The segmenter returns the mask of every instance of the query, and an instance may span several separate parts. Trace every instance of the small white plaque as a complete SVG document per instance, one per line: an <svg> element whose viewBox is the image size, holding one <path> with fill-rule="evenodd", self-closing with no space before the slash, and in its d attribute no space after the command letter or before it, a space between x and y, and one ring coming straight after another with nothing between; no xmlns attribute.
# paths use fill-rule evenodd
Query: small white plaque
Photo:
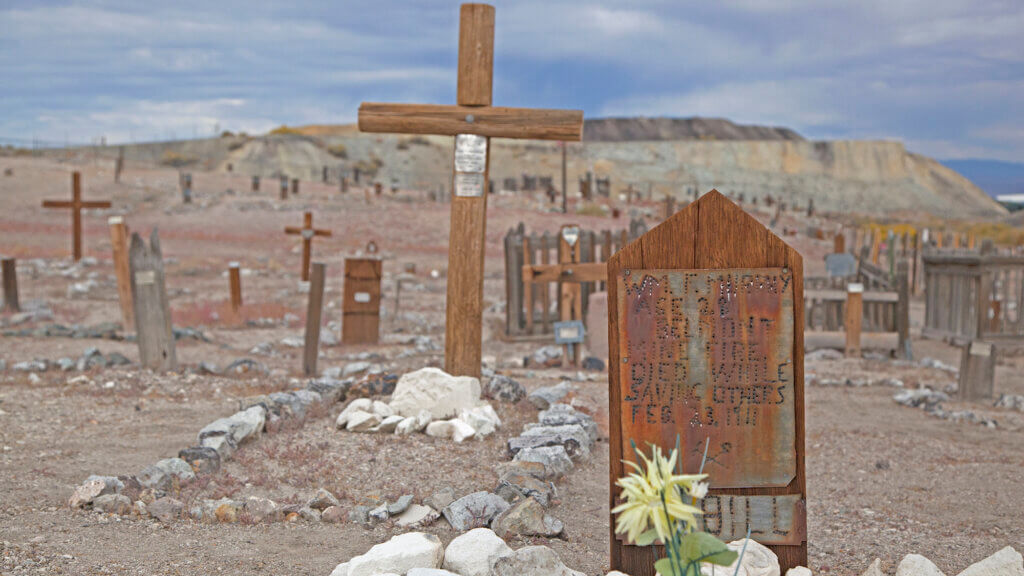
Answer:
<svg viewBox="0 0 1024 576"><path fill-rule="evenodd" d="M304 239L312 239L314 236L314 230L310 229L303 229L301 232L301 237Z"/></svg>
<svg viewBox="0 0 1024 576"><path fill-rule="evenodd" d="M240 268L240 263L235 261L231 261L233 262L229 262L228 267L231 268Z"/></svg>
<svg viewBox="0 0 1024 576"><path fill-rule="evenodd" d="M482 197L484 189L484 177L482 173L465 173L457 172L454 179L455 187L455 196L460 197Z"/></svg>
<svg viewBox="0 0 1024 576"><path fill-rule="evenodd" d="M354 295L354 301L358 303L368 303L371 301L371 297L370 293L364 292L356 292Z"/></svg>
<svg viewBox="0 0 1024 576"><path fill-rule="evenodd" d="M135 273L135 280L137 285L150 285L155 283L156 278L155 271L150 270L148 271L140 271Z"/></svg>
<svg viewBox="0 0 1024 576"><path fill-rule="evenodd" d="M969 349L969 354L975 356L987 357L991 356L992 350L992 343L972 342Z"/></svg>
<svg viewBox="0 0 1024 576"><path fill-rule="evenodd" d="M124 220L122 216L113 216L108 218L108 225L115 225L122 224Z"/></svg>
<svg viewBox="0 0 1024 576"><path fill-rule="evenodd" d="M562 237L571 247L574 246L579 238L580 232L580 228L577 226L570 226L562 229L561 232Z"/></svg>
<svg viewBox="0 0 1024 576"><path fill-rule="evenodd" d="M864 285L861 283L849 283L848 286L848 293L864 293Z"/></svg>
<svg viewBox="0 0 1024 576"><path fill-rule="evenodd" d="M476 173L483 174L486 168L487 148L487 137L471 134L457 134L455 142L455 172Z"/></svg>

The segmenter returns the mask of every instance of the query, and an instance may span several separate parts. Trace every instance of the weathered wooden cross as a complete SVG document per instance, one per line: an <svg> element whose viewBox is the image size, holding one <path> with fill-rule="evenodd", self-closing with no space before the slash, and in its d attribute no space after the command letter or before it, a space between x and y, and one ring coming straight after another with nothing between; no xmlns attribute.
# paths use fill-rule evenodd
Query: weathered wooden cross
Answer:
<svg viewBox="0 0 1024 576"><path fill-rule="evenodd" d="M301 235L303 243L302 264L301 277L303 281L309 281L309 275L311 256L312 239L316 236L328 237L332 236L332 231L323 229L315 229L312 224L313 218L312 212L304 212L304 224L302 228L290 227L285 227L285 233L292 235Z"/></svg>
<svg viewBox="0 0 1024 576"><path fill-rule="evenodd" d="M480 376L481 364L484 261L487 187L489 164L489 138L504 138L578 141L582 139L583 111L492 107L493 44L495 8L485 4L463 4L461 8L457 90L457 106L434 105L363 103L359 111L359 127L362 132L431 134L455 136L453 195L451 207L445 343L445 370L454 375Z"/></svg>
<svg viewBox="0 0 1024 576"><path fill-rule="evenodd" d="M82 256L82 230L81 209L86 208L111 208L111 201L83 201L81 197L81 177L79 172L75 171L72 175L72 201L44 200L42 204L43 208L70 208L72 217L73 259L78 262Z"/></svg>

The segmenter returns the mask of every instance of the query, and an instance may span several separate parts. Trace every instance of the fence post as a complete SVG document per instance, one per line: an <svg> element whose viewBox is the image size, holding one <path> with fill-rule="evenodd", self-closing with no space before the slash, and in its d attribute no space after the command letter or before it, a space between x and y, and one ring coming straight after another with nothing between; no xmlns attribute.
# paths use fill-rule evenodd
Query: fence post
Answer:
<svg viewBox="0 0 1024 576"><path fill-rule="evenodd" d="M994 379L996 359L996 347L991 343L976 341L970 341L963 347L958 383L958 394L962 400L975 401L992 399L994 395Z"/></svg>
<svg viewBox="0 0 1024 576"><path fill-rule="evenodd" d="M20 310L16 270L16 260L13 258L2 258L2 275L4 294L4 309L10 312L17 312Z"/></svg>
<svg viewBox="0 0 1024 576"><path fill-rule="evenodd" d="M229 281L231 305L232 311L237 314L242 305L242 295L240 275L240 264L237 262L229 262Z"/></svg>
<svg viewBox="0 0 1024 576"><path fill-rule="evenodd" d="M860 283L850 283L847 287L847 295L845 325L846 336L845 349L845 355L848 357L860 357L861 353L861 331L863 312L863 297L864 285Z"/></svg>
<svg viewBox="0 0 1024 576"><path fill-rule="evenodd" d="M902 354L905 360L912 360L913 356L910 335L910 300L909 265L906 261L900 261L897 267L897 281L898 301L896 311L896 318L898 337L898 345L897 354Z"/></svg>

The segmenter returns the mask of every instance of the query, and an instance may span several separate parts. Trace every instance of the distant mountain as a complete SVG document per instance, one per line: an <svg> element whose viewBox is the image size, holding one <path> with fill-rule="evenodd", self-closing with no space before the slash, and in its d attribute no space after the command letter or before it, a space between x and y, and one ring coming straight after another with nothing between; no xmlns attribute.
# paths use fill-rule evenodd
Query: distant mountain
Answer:
<svg viewBox="0 0 1024 576"><path fill-rule="evenodd" d="M726 119L693 117L689 118L666 118L631 117L627 118L608 118L586 119L584 123L584 142L669 141L776 141L780 140L795 141L804 141L803 137L794 131L787 128L736 124Z"/></svg>
<svg viewBox="0 0 1024 576"><path fill-rule="evenodd" d="M1003 194L1024 194L1024 163L1017 163L1000 161L976 159L964 159L962 160L940 160L941 163L962 175L993 197Z"/></svg>

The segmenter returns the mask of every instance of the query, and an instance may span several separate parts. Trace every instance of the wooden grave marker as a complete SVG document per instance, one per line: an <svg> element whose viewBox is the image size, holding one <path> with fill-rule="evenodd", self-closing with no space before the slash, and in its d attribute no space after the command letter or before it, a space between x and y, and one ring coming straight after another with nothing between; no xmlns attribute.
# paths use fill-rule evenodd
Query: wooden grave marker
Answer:
<svg viewBox="0 0 1024 576"><path fill-rule="evenodd" d="M20 309L15 258L10 257L0 258L0 268L2 268L2 278L4 297L4 310L8 312L18 312Z"/></svg>
<svg viewBox="0 0 1024 576"><path fill-rule="evenodd" d="M140 353L140 362L143 367L161 371L174 371L177 366L175 344L165 283L162 255L157 230L153 229L148 247L138 233L132 234L129 252L131 275L131 285L137 340Z"/></svg>
<svg viewBox="0 0 1024 576"><path fill-rule="evenodd" d="M460 14L457 102L456 106L366 103L360 105L358 122L361 132L433 134L455 136L455 146L451 206L445 337L445 369L449 374L479 377L481 373L484 263L487 190L489 164L490 138L506 138L578 141L582 139L583 111L546 110L492 107L492 87L495 8L485 4L462 4Z"/></svg>
<svg viewBox="0 0 1024 576"><path fill-rule="evenodd" d="M307 376L315 376L317 372L317 362L319 350L324 288L326 272L326 267L324 263L317 262L312 264L311 277L306 319L303 362L303 373Z"/></svg>
<svg viewBox="0 0 1024 576"><path fill-rule="evenodd" d="M82 244L82 227L81 210L91 208L111 208L111 201L83 201L81 197L81 177L79 172L75 171L72 175L72 201L44 200L42 204L43 208L70 208L72 221L72 237L73 257L76 262L82 258L83 251Z"/></svg>
<svg viewBox="0 0 1024 576"><path fill-rule="evenodd" d="M299 179L297 178L293 178L291 182L291 191L292 195L298 195L299 193Z"/></svg>
<svg viewBox="0 0 1024 576"><path fill-rule="evenodd" d="M996 361L996 348L994 344L976 340L972 340L964 345L961 356L961 361L958 379L958 395L961 400L970 401L991 401L994 396L994 381Z"/></svg>
<svg viewBox="0 0 1024 576"><path fill-rule="evenodd" d="M853 358L861 358L861 340L863 313L863 301L864 285L860 283L850 283L847 287L847 297L844 322L845 332L845 356Z"/></svg>
<svg viewBox="0 0 1024 576"><path fill-rule="evenodd" d="M232 313L238 314L243 302L242 295L240 262L230 262L228 268L229 282L230 298Z"/></svg>
<svg viewBox="0 0 1024 576"><path fill-rule="evenodd" d="M256 175L252 177L252 184L251 188L253 192L255 192L259 191L260 185L260 176Z"/></svg>
<svg viewBox="0 0 1024 576"><path fill-rule="evenodd" d="M179 181L182 193L183 203L188 204L192 202L192 177L191 173L181 173L179 176Z"/></svg>
<svg viewBox="0 0 1024 576"><path fill-rule="evenodd" d="M381 298L382 260L375 258L346 258L345 263L345 275L343 301L342 336L342 344L374 344L378 342Z"/></svg>
<svg viewBox="0 0 1024 576"><path fill-rule="evenodd" d="M803 346L803 268L800 254L714 189L615 254L608 262L609 312L610 504L617 504L619 491L613 483L628 472L621 459L635 459L630 440L646 450L650 441L669 451L679 439L684 473L697 473L708 442L706 471L712 488L703 503L705 530L726 541L743 538L749 526L752 538L771 547L780 558L782 570L807 563L804 451ZM614 533L611 521L611 568L637 576L654 576L652 549L630 545Z"/></svg>
<svg viewBox="0 0 1024 576"><path fill-rule="evenodd" d="M132 298L128 244L128 229L122 216L115 216L108 219L108 224L110 229L113 265L117 283L120 307L122 312L123 325L126 330L134 327L134 310Z"/></svg>
<svg viewBox="0 0 1024 576"><path fill-rule="evenodd" d="M326 237L332 236L332 231L324 229L315 229L312 224L313 218L312 212L304 212L304 224L302 228L292 227L285 227L285 233L291 235L301 235L303 244L301 278L304 282L309 280L309 276L312 242L313 238L317 236Z"/></svg>

